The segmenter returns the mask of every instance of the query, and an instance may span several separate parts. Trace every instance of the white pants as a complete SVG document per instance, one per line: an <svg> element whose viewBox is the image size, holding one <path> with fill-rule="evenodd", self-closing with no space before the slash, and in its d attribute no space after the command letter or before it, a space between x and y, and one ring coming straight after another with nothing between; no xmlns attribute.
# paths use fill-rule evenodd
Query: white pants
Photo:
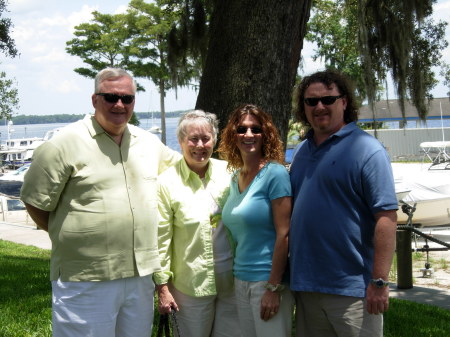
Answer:
<svg viewBox="0 0 450 337"><path fill-rule="evenodd" d="M239 329L234 292L233 279L232 271L221 273L215 275L217 295L212 296L196 297L189 296L177 290L173 285L169 285L171 293L178 305L177 319L180 330L180 335L188 337L241 337Z"/></svg>
<svg viewBox="0 0 450 337"><path fill-rule="evenodd" d="M249 282L235 279L235 290L238 309L240 327L242 335L246 337L287 337L291 336L292 324L292 316L294 300L291 291L286 287L280 294L280 306L277 314L267 321L262 320L260 316L261 300L266 290L263 285L268 281Z"/></svg>
<svg viewBox="0 0 450 337"><path fill-rule="evenodd" d="M154 310L154 285L151 276L135 277L103 282L72 282L52 281L52 310L53 336L58 337L149 337L151 334Z"/></svg>
<svg viewBox="0 0 450 337"><path fill-rule="evenodd" d="M383 336L383 315L375 315L367 313L366 302L364 298L319 293L305 292L294 292L297 306L296 315L296 336L321 337L335 337L339 336L352 337L362 336L367 337L379 337Z"/></svg>

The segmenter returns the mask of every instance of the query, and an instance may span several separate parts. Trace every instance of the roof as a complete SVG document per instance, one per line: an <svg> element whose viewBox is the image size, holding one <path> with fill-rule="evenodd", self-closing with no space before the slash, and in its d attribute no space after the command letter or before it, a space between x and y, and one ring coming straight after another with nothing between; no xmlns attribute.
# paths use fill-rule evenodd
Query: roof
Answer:
<svg viewBox="0 0 450 337"><path fill-rule="evenodd" d="M383 100L375 103L375 119L374 117L370 106L366 105L362 106L359 110L358 119L359 122L372 122L374 119L377 121L399 121L403 119L399 104L397 99L390 100ZM430 101L429 110L428 114L426 118L428 120L441 118L441 106L442 108L442 118L450 119L450 97L444 97L442 98L435 98ZM405 114L406 120L419 120L417 109L409 102L405 100Z"/></svg>

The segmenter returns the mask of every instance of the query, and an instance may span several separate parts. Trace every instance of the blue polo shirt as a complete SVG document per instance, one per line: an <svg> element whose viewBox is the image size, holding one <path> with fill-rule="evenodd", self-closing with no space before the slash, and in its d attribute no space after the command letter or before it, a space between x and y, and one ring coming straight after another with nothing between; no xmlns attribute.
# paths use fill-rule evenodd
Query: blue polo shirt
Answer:
<svg viewBox="0 0 450 337"><path fill-rule="evenodd" d="M374 250L373 241L375 222L374 215L381 211L398 209L390 159L382 144L376 139L358 128L355 123L349 123L317 147L310 132L306 140L299 145L292 163L290 173L294 202L290 234L291 289L297 291L318 292L359 297L363 297L372 271Z"/></svg>

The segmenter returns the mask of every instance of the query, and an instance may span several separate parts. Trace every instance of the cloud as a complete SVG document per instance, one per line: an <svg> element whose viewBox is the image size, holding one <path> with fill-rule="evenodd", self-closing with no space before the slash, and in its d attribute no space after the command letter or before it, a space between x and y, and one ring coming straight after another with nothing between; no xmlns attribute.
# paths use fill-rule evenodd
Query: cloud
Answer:
<svg viewBox="0 0 450 337"><path fill-rule="evenodd" d="M13 36L20 51L22 59L25 59L33 64L38 64L44 67L54 68L58 67L74 69L79 61L65 52L66 42L74 37L73 32L75 26L81 23L89 21L92 17L92 13L97 7L83 5L79 11L73 11L68 15L63 15L60 13L56 12L43 16L21 16L19 20L15 23L16 27ZM23 1L21 5L25 5L27 1Z"/></svg>
<svg viewBox="0 0 450 337"><path fill-rule="evenodd" d="M439 1L438 3L434 4L433 9L433 17L436 21L437 20L449 21L450 5L450 1Z"/></svg>
<svg viewBox="0 0 450 337"><path fill-rule="evenodd" d="M44 1L26 0L9 0L7 5L7 9L11 12L13 12L16 14L22 14L27 13L41 9L40 8L40 7Z"/></svg>
<svg viewBox="0 0 450 337"><path fill-rule="evenodd" d="M56 86L54 88L55 91L61 93L65 93L80 92L82 91L78 84L77 85L76 81L70 80L64 80ZM55 84L54 82L53 85Z"/></svg>
<svg viewBox="0 0 450 337"><path fill-rule="evenodd" d="M117 8L114 12L113 14L121 14L126 12L128 8L128 4L124 5L122 5L118 7Z"/></svg>
<svg viewBox="0 0 450 337"><path fill-rule="evenodd" d="M98 10L98 6L94 6L83 5L80 11L75 11L71 13L70 14L67 18L67 22L69 29L69 30L72 35L74 31L74 27L81 24L81 23L85 23L89 22L93 18L92 13L93 12Z"/></svg>
<svg viewBox="0 0 450 337"><path fill-rule="evenodd" d="M58 48L53 48L50 50L43 48L41 53L40 54L36 56L31 58L31 62L41 64L51 64L57 62L61 62L59 63L71 61L67 54L63 51L62 51Z"/></svg>

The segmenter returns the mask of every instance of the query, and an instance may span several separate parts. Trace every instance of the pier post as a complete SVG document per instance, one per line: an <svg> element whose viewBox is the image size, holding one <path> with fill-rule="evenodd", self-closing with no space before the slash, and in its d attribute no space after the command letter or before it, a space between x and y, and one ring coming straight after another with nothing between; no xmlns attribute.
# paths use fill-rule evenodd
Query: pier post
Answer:
<svg viewBox="0 0 450 337"><path fill-rule="evenodd" d="M413 287L412 266L411 234L411 231L404 229L397 229L396 236L396 243L397 265L397 288L402 289L409 289Z"/></svg>

